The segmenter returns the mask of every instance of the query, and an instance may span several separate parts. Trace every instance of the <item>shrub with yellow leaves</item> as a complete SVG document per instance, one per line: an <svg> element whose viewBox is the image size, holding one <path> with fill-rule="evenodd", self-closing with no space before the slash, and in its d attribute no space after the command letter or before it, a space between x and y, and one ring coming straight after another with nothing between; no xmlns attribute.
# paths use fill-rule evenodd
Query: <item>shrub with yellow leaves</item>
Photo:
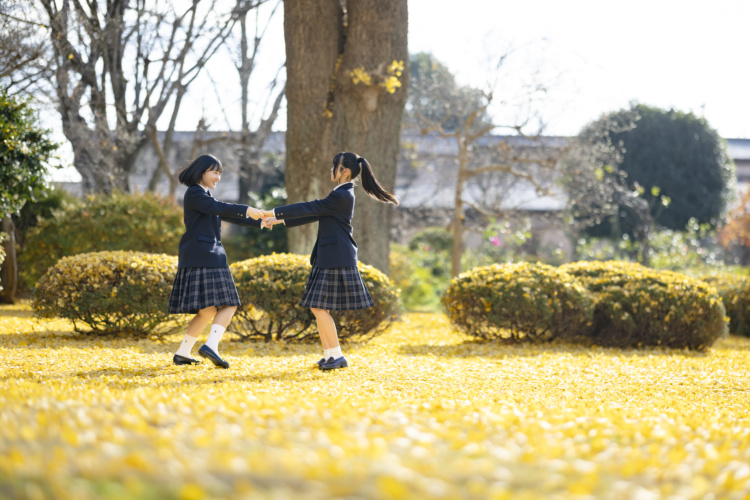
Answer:
<svg viewBox="0 0 750 500"><path fill-rule="evenodd" d="M750 337L750 277L746 275L742 275L725 273L720 273L700 278L716 288L726 310L726 313L729 318L729 333Z"/></svg>
<svg viewBox="0 0 750 500"><path fill-rule="evenodd" d="M177 270L177 256L127 251L104 251L65 257L58 261L38 282L33 297L33 307L39 317L46 318L58 317L70 320L78 332L89 332L97 334L128 333L137 336L162 335L172 333L183 326L184 320L173 321L176 316L167 314L167 302Z"/></svg>
<svg viewBox="0 0 750 500"><path fill-rule="evenodd" d="M593 304L586 290L578 280L554 267L539 263L524 263L498 264L476 268L455 277L441 299L447 315L454 325L467 334L482 338L515 341L544 341L560 338L573 338L583 334L592 317Z"/></svg>
<svg viewBox="0 0 750 500"><path fill-rule="evenodd" d="M671 271L657 271L635 263L615 261L582 261L563 265L561 269L579 278L593 296L595 304L593 329L588 333L597 345L625 347L660 346L701 350L708 348L728 330L724 318L725 310L717 291L706 282Z"/></svg>
<svg viewBox="0 0 750 500"><path fill-rule="evenodd" d="M138 194L115 193L107 195L88 196L83 203L67 203L50 218L42 221L27 233L24 249L18 260L22 278L27 286L33 289L35 282L59 259L66 256L95 251L128 250L153 253L176 253L181 235L184 231L183 210L171 199L150 193Z"/></svg>
<svg viewBox="0 0 750 500"><path fill-rule="evenodd" d="M314 318L308 309L299 306L310 270L309 257L295 254L276 253L234 263L230 267L242 304L235 314L234 331L244 339L259 338L267 341L276 340L290 341L308 339L316 333ZM398 293L387 276L370 266L360 263L359 268L362 278L374 300L375 306L369 309L350 311L331 311L338 327L338 335L341 340L369 338L383 331L398 314Z"/></svg>

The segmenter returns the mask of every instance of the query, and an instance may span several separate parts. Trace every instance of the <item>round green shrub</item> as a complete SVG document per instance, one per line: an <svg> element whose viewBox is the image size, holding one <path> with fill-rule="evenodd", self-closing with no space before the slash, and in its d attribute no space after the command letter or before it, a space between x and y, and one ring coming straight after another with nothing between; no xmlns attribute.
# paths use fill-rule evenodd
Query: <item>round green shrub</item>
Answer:
<svg viewBox="0 0 750 500"><path fill-rule="evenodd" d="M64 202L62 208L54 212L53 217L44 220L28 231L19 260L22 278L31 289L38 278L61 258L82 253L111 250L127 250L154 253L176 254L181 236L184 231L183 211L172 199L149 193L139 194L114 193L89 196L82 202Z"/></svg>
<svg viewBox="0 0 750 500"><path fill-rule="evenodd" d="M177 256L126 251L104 251L65 257L58 261L38 282L33 295L33 308L39 316L44 318L59 317L72 321L76 331L99 334L128 333L137 336L161 335L171 333L183 327L184 317L167 314L167 303L177 271Z"/></svg>
<svg viewBox="0 0 750 500"><path fill-rule="evenodd" d="M510 341L545 341L561 338L572 339L580 335L591 321L593 309L592 302L585 289L576 279L554 267L539 263L523 263L497 264L476 268L453 279L442 298L444 309L454 325L467 334L485 339L494 339Z"/></svg>
<svg viewBox="0 0 750 500"><path fill-rule="evenodd" d="M728 274L718 274L710 276L705 276L701 279L716 288L726 310L726 313L729 318L729 329L730 333L743 336L750 337L750 277L746 275Z"/></svg>
<svg viewBox="0 0 750 500"><path fill-rule="evenodd" d="M725 309L716 290L703 281L670 271L657 271L635 263L612 261L581 261L560 266L563 270L579 278L593 296L595 303L593 327L589 333L593 342L599 345L622 347L658 346L703 350L709 347L727 331L724 319Z"/></svg>
<svg viewBox="0 0 750 500"><path fill-rule="evenodd" d="M242 304L235 314L233 329L243 339L255 339L290 341L317 339L317 331L313 315L309 310L298 305L303 294L310 270L309 257L300 255L276 253L230 264L230 269L235 280ZM398 314L398 294L386 276L372 267L359 263L359 271L375 303L373 308L351 311L331 311L337 326L339 340L364 340L382 332Z"/></svg>

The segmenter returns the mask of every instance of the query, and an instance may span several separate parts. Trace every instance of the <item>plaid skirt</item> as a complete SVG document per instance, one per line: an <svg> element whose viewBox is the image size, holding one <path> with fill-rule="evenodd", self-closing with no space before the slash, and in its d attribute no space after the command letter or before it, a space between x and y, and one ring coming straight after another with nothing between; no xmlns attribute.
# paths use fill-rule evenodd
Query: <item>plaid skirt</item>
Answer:
<svg viewBox="0 0 750 500"><path fill-rule="evenodd" d="M228 266L221 268L184 268L178 269L168 303L168 314L195 314L200 310L208 307L235 306L240 306L241 304L237 290Z"/></svg>
<svg viewBox="0 0 750 500"><path fill-rule="evenodd" d="M363 309L373 307L374 303L362 279L357 267L325 268L312 267L304 293L299 305L306 308L315 308L333 311Z"/></svg>

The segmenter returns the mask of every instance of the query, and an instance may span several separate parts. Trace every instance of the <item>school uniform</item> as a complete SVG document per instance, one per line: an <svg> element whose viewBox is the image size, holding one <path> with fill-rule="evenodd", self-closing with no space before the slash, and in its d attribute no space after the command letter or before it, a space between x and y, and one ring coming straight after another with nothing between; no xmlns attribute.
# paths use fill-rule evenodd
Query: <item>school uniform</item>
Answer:
<svg viewBox="0 0 750 500"><path fill-rule="evenodd" d="M351 223L354 211L355 199L352 181L337 186L326 198L317 200L292 204L275 208L274 215L289 227L293 227L317 221L319 223L317 237L310 259L312 267L303 296L299 305L303 307L330 310L352 310L373 307L374 303L362 279L357 267L357 244L353 237L353 229Z"/></svg>
<svg viewBox="0 0 750 500"><path fill-rule="evenodd" d="M261 221L246 218L247 205L224 203L213 198L208 190L199 185L195 185L188 188L184 196L184 222L186 230L180 241L179 247L178 270L168 302L168 312L172 314L195 314L206 307L241 306L239 296L228 266L226 254L221 241L221 221L260 228Z"/></svg>

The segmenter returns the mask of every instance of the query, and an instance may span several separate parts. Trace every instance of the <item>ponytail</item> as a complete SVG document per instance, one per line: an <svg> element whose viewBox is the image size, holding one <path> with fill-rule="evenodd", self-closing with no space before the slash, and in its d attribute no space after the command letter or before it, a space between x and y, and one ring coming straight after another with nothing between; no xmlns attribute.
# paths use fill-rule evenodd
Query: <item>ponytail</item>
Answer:
<svg viewBox="0 0 750 500"><path fill-rule="evenodd" d="M395 205L399 205L399 201L395 195L384 190L375 177L368 161L362 157L358 157L357 162L361 167L362 187L367 194L378 201L386 203L391 203Z"/></svg>
<svg viewBox="0 0 750 500"><path fill-rule="evenodd" d="M369 164L366 159L350 152L338 153L334 158L333 163L334 168L338 168L340 165L350 170L352 181L361 173L362 181L362 186L365 192L373 198L381 202L399 205L399 202L396 196L384 190L375 177Z"/></svg>

